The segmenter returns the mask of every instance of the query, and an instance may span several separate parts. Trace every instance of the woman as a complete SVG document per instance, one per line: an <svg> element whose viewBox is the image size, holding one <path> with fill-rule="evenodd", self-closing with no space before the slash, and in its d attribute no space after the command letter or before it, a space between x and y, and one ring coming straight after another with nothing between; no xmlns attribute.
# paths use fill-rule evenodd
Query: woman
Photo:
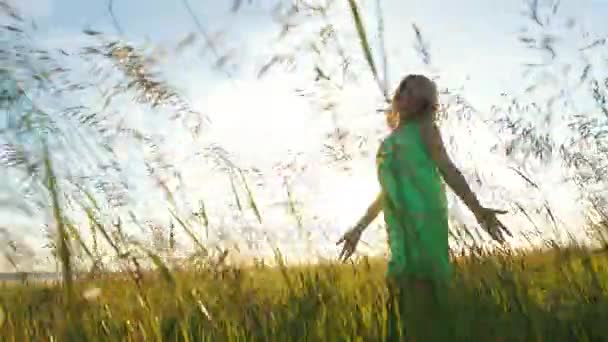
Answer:
<svg viewBox="0 0 608 342"><path fill-rule="evenodd" d="M363 231L383 211L388 230L390 254L387 275L392 300L398 307L396 311L390 303L389 339L398 339L407 326L408 334L418 336L423 341L445 339L439 336L447 331L436 324L445 310L435 310L444 303L439 298L446 293L441 287L449 280L451 269L449 260L447 203L442 178L462 200L474 214L481 226L497 241L504 242L504 234L510 234L495 215L505 212L483 207L469 187L464 177L448 156L435 121L438 104L438 95L435 83L423 75L409 75L402 80L394 94L391 107L387 112L387 123L393 132L382 142L377 154L377 169L381 192L358 223L339 240L338 244L345 243L339 258L346 260L353 254ZM394 316L409 315L419 319L400 319Z"/></svg>

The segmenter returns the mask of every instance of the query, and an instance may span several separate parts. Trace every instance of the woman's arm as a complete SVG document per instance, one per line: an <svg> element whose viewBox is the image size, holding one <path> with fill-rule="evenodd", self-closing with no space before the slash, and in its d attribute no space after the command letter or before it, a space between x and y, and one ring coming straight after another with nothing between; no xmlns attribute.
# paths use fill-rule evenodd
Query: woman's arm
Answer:
<svg viewBox="0 0 608 342"><path fill-rule="evenodd" d="M379 214L382 210L382 193L380 192L373 201L368 208L365 214L361 218L356 225L355 229L362 231L366 229L371 223L375 219L376 219Z"/></svg>
<svg viewBox="0 0 608 342"><path fill-rule="evenodd" d="M454 164L448 155L446 150L439 130L435 123L429 120L423 123L421 127L422 136L425 143L431 156L436 163L441 174L446 182L474 214L479 213L482 208L477 198L470 188L466 180L458 168Z"/></svg>
<svg viewBox="0 0 608 342"><path fill-rule="evenodd" d="M337 245L345 243L339 256L342 261L346 261L355 251L358 243L363 232L378 215L382 209L381 203L383 194L381 192L368 208L365 215L361 218L357 224L346 232L337 242Z"/></svg>

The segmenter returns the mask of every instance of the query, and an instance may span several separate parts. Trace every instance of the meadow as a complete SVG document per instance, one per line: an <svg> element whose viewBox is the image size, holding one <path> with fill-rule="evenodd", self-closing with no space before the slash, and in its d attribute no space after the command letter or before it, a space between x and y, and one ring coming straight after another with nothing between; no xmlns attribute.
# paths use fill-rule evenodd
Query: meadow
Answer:
<svg viewBox="0 0 608 342"><path fill-rule="evenodd" d="M0 340L6 341L380 341L386 332L387 296L383 275L385 265L382 260L362 258L352 263L342 264L329 262L305 266L266 266L260 263L254 266L238 267L220 263L175 269L160 265L159 271L131 274L98 276L76 281L73 285L73 296L67 297L60 284L5 284L1 293ZM608 253L573 247L524 253L461 257L454 260L456 272L448 294L450 320L437 325L442 328L449 327L454 341L602 341L608 339L604 325L608 318Z"/></svg>

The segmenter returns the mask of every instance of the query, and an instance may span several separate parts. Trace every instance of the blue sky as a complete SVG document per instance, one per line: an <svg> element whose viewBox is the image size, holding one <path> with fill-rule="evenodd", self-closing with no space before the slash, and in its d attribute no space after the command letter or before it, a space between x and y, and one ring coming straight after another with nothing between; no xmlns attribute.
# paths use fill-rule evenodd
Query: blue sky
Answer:
<svg viewBox="0 0 608 342"><path fill-rule="evenodd" d="M173 156L185 175L187 192L185 202L196 203L200 197L210 200L216 227L229 226L227 234L233 240L250 233L257 239L262 231L272 231L274 239L300 254L308 247L299 236L293 218L275 204L285 202L285 192L274 166L300 153L296 161L304 168L294 178L292 190L303 203L302 214L321 253L334 253L333 239L355 222L377 190L374 171L373 152L378 141L385 133L383 120L373 110L383 103L362 59L345 1L340 1L331 18L338 29L343 47L354 59L353 67L359 80L349 82L339 91L310 86L313 63L328 64L301 53L296 56L300 64L292 70L276 69L260 81L255 78L258 69L275 53L287 53L310 42L318 23L301 19L301 26L284 41L275 40L280 27L268 14L278 1L244 1L239 13L230 13L231 1L188 1L207 32L213 35L221 33L216 46L220 53L233 50L235 68L230 67L231 79L209 66L215 60L209 50L191 49L177 56L169 53L181 39L198 30L181 1L140 0L126 1L115 0L114 13L127 39L170 51L163 63L163 75L212 121L204 139L194 142L179 134L172 134L164 122L150 123L145 109L137 106L127 106L134 127L149 129L167 137L165 151ZM572 186L561 184L557 163L548 166L528 165L527 171L545 181L546 189L533 193L505 169L509 161L490 152L490 146L508 138L499 136L482 121L490 116L490 106L501 103L501 93L521 94L530 83L548 76L540 72L525 73L524 64L541 62L547 55L524 48L517 38L525 27L532 37L541 33L522 13L525 8L523 1L473 0L453 1L431 0L424 2L385 0L382 4L385 15L385 31L391 87L406 73L423 71L438 75L440 87L459 89L477 110L476 118L467 124L449 119L443 129L450 137L450 153L469 178L478 170L487 185L475 189L487 204L502 206L508 198L517 198L530 207L541 205L545 199L559 211L565 225L580 221L580 208L573 204ZM59 0L19 0L18 7L39 25L37 39L47 46L78 46L84 41L80 32L84 27L116 35L105 1ZM582 32L590 30L589 42L608 33L608 1L570 0L564 1L556 19L546 30L563 38L558 44L558 60L544 89L530 95L540 99L555 91L551 84L570 80L555 71L567 64L580 65L578 48L583 45ZM251 217L234 219L227 207L232 195L226 192L226 177L213 171L203 160L190 158L202 147L212 143L222 145L240 166L259 168L265 176L254 181L265 184L254 189L262 205L264 225L258 225ZM369 140L368 146L349 163L347 171L323 162L321 150L326 135L336 124ZM293 88L305 88L328 96L338 104L333 117L294 95ZM412 23L419 26L430 45L432 68L423 66L413 48ZM161 221L167 218L155 194L135 205L141 212ZM374 251L383 251L383 230L376 229L365 237ZM472 217L460 203L452 200L452 215L461 222L472 223ZM375 0L360 1L368 15L364 19L369 29L375 28ZM512 214L507 220L526 231L522 218ZM127 146L123 155L126 160L137 157L138 151ZM589 102L584 96L575 94L577 108L584 108ZM580 24L570 31L563 29L570 16ZM149 193L145 185L135 187L139 193ZM351 141L350 150L356 150L356 141Z"/></svg>
<svg viewBox="0 0 608 342"><path fill-rule="evenodd" d="M393 0L382 2L386 23L387 46L394 78L408 71L419 67L411 47L411 23L417 23L430 43L434 63L452 86L466 85L470 97L477 103L489 105L505 90L518 91L519 77L523 72L522 64L538 62L539 56L523 47L517 40L520 30L526 27L533 27L531 20L525 17L525 1L495 1L473 0L448 2L442 1L431 1L420 3ZM269 12L280 0L244 2L237 14L230 12L233 1L188 1L195 14L209 33L221 32L226 38L218 42L224 49L239 48L241 65L256 61L261 64L265 60L261 56L271 45L279 27L269 16ZM114 1L113 9L120 26L128 38L140 41L147 40L159 44L173 44L192 32L197 32L197 28L181 1ZM52 0L27 0L19 2L24 12L30 11L50 37L65 39L87 27L113 34L115 30L107 9L108 1ZM608 24L602 17L608 10L608 2L594 0L562 1L557 17L562 22L569 17L577 19L580 27L600 36L608 30ZM375 1L361 1L361 6L369 8L367 22L370 29L375 26L374 17ZM580 36L571 36L572 40L566 40L562 54L572 53ZM352 27L350 17L341 15L341 27ZM569 37L558 23L551 31Z"/></svg>

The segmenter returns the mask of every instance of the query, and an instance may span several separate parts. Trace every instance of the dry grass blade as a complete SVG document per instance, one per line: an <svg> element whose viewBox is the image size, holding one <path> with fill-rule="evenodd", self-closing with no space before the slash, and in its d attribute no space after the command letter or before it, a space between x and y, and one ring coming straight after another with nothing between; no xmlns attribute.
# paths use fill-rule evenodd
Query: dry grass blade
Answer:
<svg viewBox="0 0 608 342"><path fill-rule="evenodd" d="M62 275L68 309L71 311L74 299L72 265L70 246L70 238L66 228L59 198L59 189L57 185L50 156L46 142L44 142L44 163L47 176L47 185L51 200L51 207L57 231L58 242L57 242L59 259L62 266Z"/></svg>
<svg viewBox="0 0 608 342"><path fill-rule="evenodd" d="M381 0L376 0L376 13L378 24L378 33L380 45L380 49L382 56L382 66L383 88L388 95L389 83L388 57L385 43L385 29L384 16L381 4Z"/></svg>
<svg viewBox="0 0 608 342"><path fill-rule="evenodd" d="M84 240L81 235L77 227L74 225L70 223L66 223L66 227L67 227L71 237L77 241L79 245L84 251L85 253L94 264L97 260Z"/></svg>
<svg viewBox="0 0 608 342"><path fill-rule="evenodd" d="M431 57L428 45L424 40L421 31L419 27L414 23L412 25L415 35L416 46L415 47L416 51L422 56L422 60L425 65L430 65L431 63Z"/></svg>
<svg viewBox="0 0 608 342"><path fill-rule="evenodd" d="M113 22L114 27L119 34L123 35L124 31L117 18L114 11L114 0L108 0L107 5L107 10L109 14L112 19L112 24Z"/></svg>
<svg viewBox="0 0 608 342"><path fill-rule="evenodd" d="M19 15L17 11L12 5L5 1L0 1L0 10L6 14L10 17L18 21L23 21L23 18Z"/></svg>
<svg viewBox="0 0 608 342"><path fill-rule="evenodd" d="M199 251L203 253L205 256L209 254L207 249L201 242L191 229L187 225L184 221L177 216L174 212L170 210L172 217L176 219L178 223L184 230L190 238L195 244Z"/></svg>
<svg viewBox="0 0 608 342"><path fill-rule="evenodd" d="M528 177L525 175L519 170L514 167L508 167L515 172L530 185L535 188L539 190L539 186Z"/></svg>
<svg viewBox="0 0 608 342"><path fill-rule="evenodd" d="M3 306L1 304L0 307L0 330L3 327L6 320L6 312Z"/></svg>
<svg viewBox="0 0 608 342"><path fill-rule="evenodd" d="M232 194L233 194L238 210L242 212L243 211L243 207L241 203L237 188L235 183L234 176L233 172L230 172L229 175L230 182Z"/></svg>
<svg viewBox="0 0 608 342"><path fill-rule="evenodd" d="M253 211L259 223L262 223L262 219L260 211L259 211L257 203L256 203L254 195L250 188L243 172L239 169L238 171L241 177L241 180L246 191L249 204Z"/></svg>
<svg viewBox="0 0 608 342"><path fill-rule="evenodd" d="M159 255L150 250L151 249L146 248L140 244L136 243L146 254L155 266L159 269L162 279L169 285L171 290L177 290L177 282L172 272Z"/></svg>
<svg viewBox="0 0 608 342"><path fill-rule="evenodd" d="M382 81L380 79L374 59L373 55L367 36L361 15L357 4L355 0L348 0L351 12L352 17L354 21L359 40L359 43L363 51L365 59L379 87L379 88L387 103L390 102L390 98L388 94L388 90L384 88Z"/></svg>
<svg viewBox="0 0 608 342"><path fill-rule="evenodd" d="M208 47L210 48L216 59L216 65L218 65L222 71L229 79L233 79L232 73L225 68L221 67L225 63L227 58L230 58L226 55L222 55L217 48L215 43L211 37L203 26L198 17L194 12L188 1L189 0L182 0L182 3L188 13L195 24L199 32L205 40Z"/></svg>

